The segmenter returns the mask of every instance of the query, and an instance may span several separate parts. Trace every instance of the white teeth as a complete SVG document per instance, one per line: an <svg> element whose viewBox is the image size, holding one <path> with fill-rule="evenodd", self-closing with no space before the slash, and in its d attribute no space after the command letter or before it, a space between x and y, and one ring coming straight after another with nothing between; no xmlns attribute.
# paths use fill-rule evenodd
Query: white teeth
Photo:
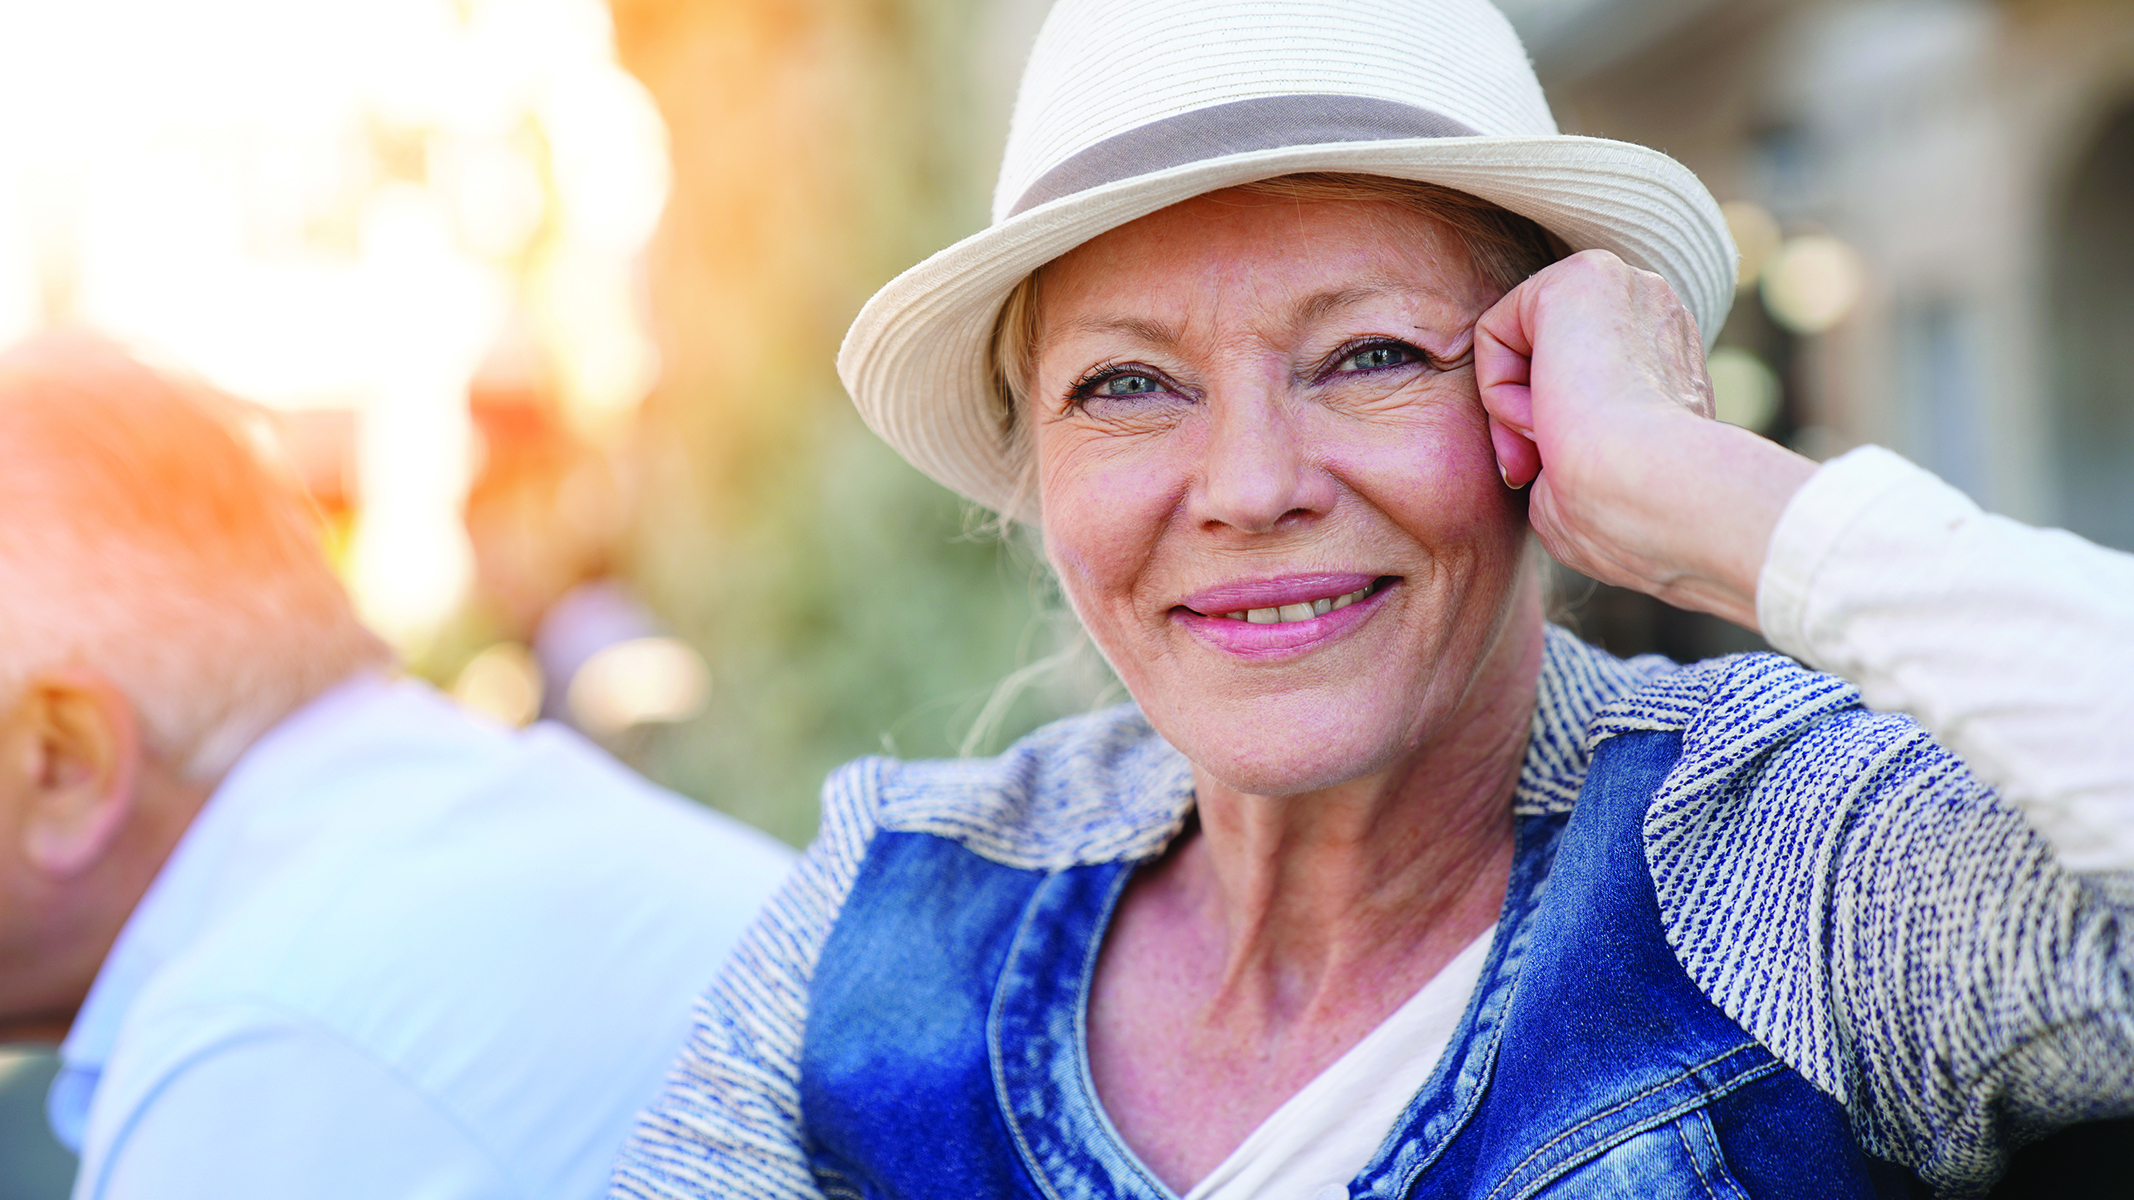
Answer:
<svg viewBox="0 0 2134 1200"><path fill-rule="evenodd" d="M1246 621L1253 624L1292 623L1311 619L1345 607L1365 598L1377 587L1374 583L1341 596L1285 605L1214 614L1225 619Z"/></svg>

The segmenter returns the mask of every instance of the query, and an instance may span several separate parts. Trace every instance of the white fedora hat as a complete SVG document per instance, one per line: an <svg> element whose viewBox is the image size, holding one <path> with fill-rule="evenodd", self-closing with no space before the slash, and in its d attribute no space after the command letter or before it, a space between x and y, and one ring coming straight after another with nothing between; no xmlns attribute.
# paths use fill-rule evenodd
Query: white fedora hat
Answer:
<svg viewBox="0 0 2134 1200"><path fill-rule="evenodd" d="M1045 20L1023 74L988 228L932 256L885 285L861 310L839 351L838 372L868 425L921 471L972 500L1014 517L1022 465L1011 458L992 388L988 344L1002 302L1027 274L1105 231L1201 193L1298 172L1349 172L1424 181L1472 194L1535 221L1575 249L1604 248L1669 280L1711 344L1735 292L1736 252L1715 200L1688 168L1643 145L1559 134L1523 49L1506 19L1485 0L1060 0Z"/></svg>

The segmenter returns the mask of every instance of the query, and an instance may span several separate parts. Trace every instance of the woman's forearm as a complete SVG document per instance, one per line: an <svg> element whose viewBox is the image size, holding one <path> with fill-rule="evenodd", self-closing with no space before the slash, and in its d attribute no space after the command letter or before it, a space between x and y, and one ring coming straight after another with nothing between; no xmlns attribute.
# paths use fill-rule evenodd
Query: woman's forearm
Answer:
<svg viewBox="0 0 2134 1200"><path fill-rule="evenodd" d="M1575 504L1586 511L1574 517L1564 512L1573 505L1560 486L1538 490L1534 503L1550 510L1541 516L1560 530L1576 530L1575 538L1558 536L1551 547L1566 564L1615 586L1641 591L1681 608L1714 614L1751 630L1758 629L1757 589L1774 531L1793 496L1816 471L1815 463L1746 430L1703 419L1649 421L1647 430L1621 431L1622 444L1613 452L1638 460L1636 468L1604 481L1589 482Z"/></svg>

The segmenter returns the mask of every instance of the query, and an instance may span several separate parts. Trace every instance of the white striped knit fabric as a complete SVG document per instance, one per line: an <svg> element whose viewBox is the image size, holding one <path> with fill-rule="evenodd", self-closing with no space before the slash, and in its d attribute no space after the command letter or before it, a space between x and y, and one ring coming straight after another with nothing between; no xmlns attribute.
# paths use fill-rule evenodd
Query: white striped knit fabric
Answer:
<svg viewBox="0 0 2134 1200"><path fill-rule="evenodd" d="M1816 1086L1846 1104L1857 1136L1872 1154L1909 1165L1948 1195L1972 1194L1999 1174L2010 1148L2070 1121L2134 1112L2134 961L2118 947L2134 911L2115 902L2112 888L2060 868L2044 838L1907 717L1862 711L1856 688L1769 655L1720 660L1672 675L1602 717L1595 739L1635 727L1683 730L1683 762L1656 794L1645 821L1646 853L1670 942L1694 982L1726 1013Z"/></svg>
<svg viewBox="0 0 2134 1200"><path fill-rule="evenodd" d="M1516 807L1525 815L1568 811L1599 740L1633 730L1681 731L1685 750L1646 817L1646 849L1670 942L1691 978L1720 1008L1815 1085L1844 1103L1863 1146L1915 1169L1948 1196L1983 1191L2012 1145L2062 1122L2134 1110L2134 971L2118 942L2134 911L2114 906L2110 891L2059 869L2041 838L1906 718L1866 712L1851 686L1772 656L1740 656L1677 670L1660 659L1616 660L1552 627ZM611 1195L622 1197L819 1197L806 1155L797 1079L809 978L877 830L934 832L1004 864L1045 869L1147 856L1176 834L1191 803L1190 770L1129 705L1046 727L995 760L906 764L874 758L847 765L825 785L823 832L699 1005L698 1022L661 1098L645 1115L618 1165Z"/></svg>
<svg viewBox="0 0 2134 1200"><path fill-rule="evenodd" d="M1804 662L1856 682L1870 707L1913 715L2010 800L2051 840L2064 866L2079 872L2134 873L2134 558L2061 531L2033 528L1981 510L1970 498L1888 450L1866 445L1822 465L1789 502L1774 532L1757 591L1759 624L1774 646Z"/></svg>

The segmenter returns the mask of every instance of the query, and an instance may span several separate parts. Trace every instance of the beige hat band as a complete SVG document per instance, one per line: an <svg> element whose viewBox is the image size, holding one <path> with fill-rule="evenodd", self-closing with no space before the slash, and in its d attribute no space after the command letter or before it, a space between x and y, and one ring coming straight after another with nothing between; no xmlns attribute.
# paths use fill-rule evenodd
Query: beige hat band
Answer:
<svg viewBox="0 0 2134 1200"><path fill-rule="evenodd" d="M1449 117L1412 105L1373 97L1333 94L1290 94L1247 98L1175 115L1134 127L1076 152L1047 171L1027 188L1006 215L1012 217L1068 195L1175 167L1253 152L1312 145L1481 136L1477 130Z"/></svg>

